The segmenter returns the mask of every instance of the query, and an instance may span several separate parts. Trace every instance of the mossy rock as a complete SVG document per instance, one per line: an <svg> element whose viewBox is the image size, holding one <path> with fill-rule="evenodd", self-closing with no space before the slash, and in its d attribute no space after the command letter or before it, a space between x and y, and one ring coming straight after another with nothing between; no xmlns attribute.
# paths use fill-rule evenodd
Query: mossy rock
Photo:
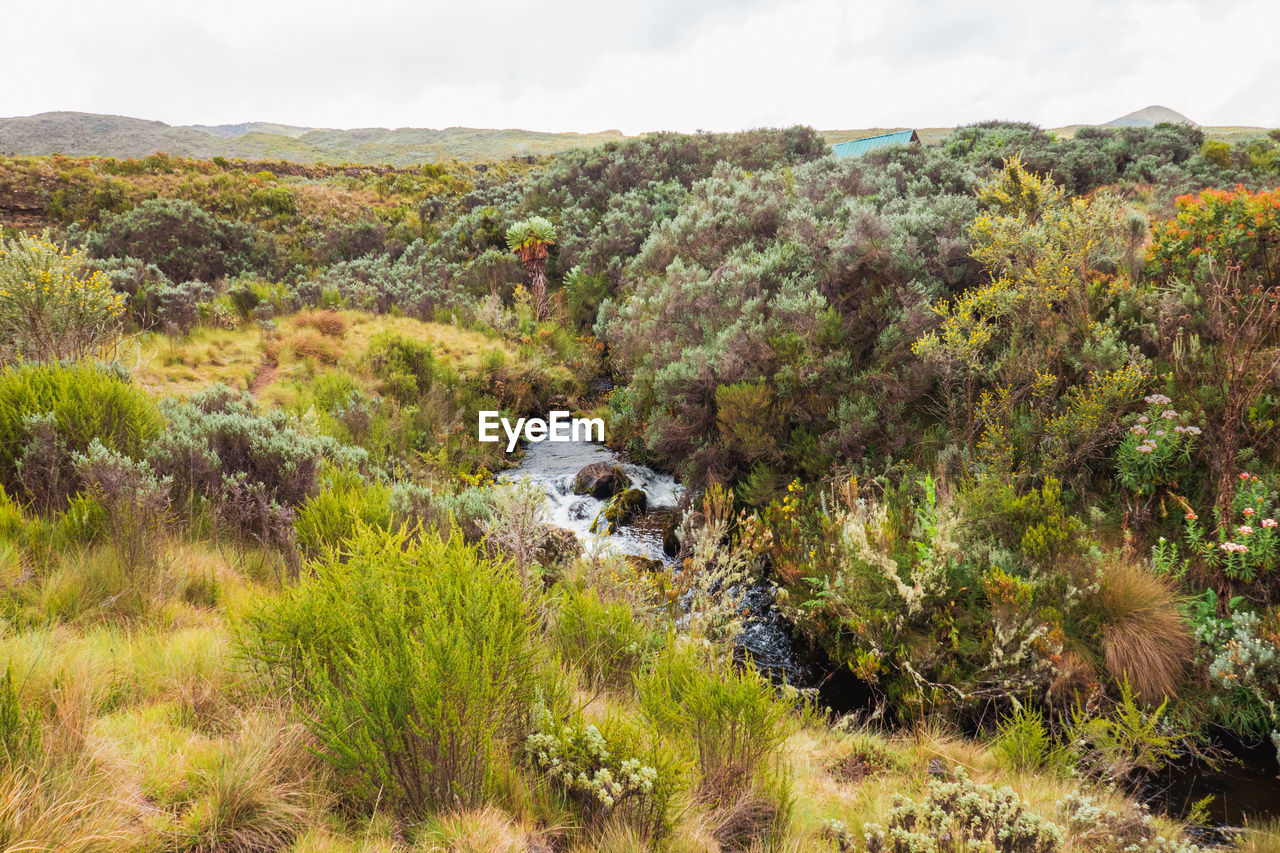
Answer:
<svg viewBox="0 0 1280 853"><path fill-rule="evenodd" d="M647 496L642 489L631 488L611 498L593 523L593 531L603 527L606 533L613 533L619 528L628 524L647 511Z"/></svg>

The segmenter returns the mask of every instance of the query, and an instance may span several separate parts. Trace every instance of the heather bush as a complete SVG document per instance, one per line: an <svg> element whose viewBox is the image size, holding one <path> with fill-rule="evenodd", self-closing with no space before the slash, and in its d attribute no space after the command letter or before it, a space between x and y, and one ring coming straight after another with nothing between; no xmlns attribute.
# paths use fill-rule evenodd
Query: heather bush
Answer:
<svg viewBox="0 0 1280 853"><path fill-rule="evenodd" d="M73 465L87 492L105 512L105 528L114 546L134 575L134 581L144 592L150 589L153 572L147 571L156 565L158 550L169 519L170 479L157 477L151 467L145 462L135 460L107 448L95 439L84 453L72 453Z"/></svg>
<svg viewBox="0 0 1280 853"><path fill-rule="evenodd" d="M98 258L131 257L156 266L172 281L197 280L210 283L242 272L266 268L269 263L269 254L262 246L255 229L249 224L216 217L190 201L160 198L146 201L125 212L104 218L99 228L89 234L87 244L90 255Z"/></svg>
<svg viewBox="0 0 1280 853"><path fill-rule="evenodd" d="M519 578L508 564L490 562L456 536L447 543L431 536L411 543L403 533L364 529L352 540L347 561L330 559L312 565L312 572L275 601L264 602L248 617L244 634L245 652L281 691L293 691L324 755L340 776L344 799L365 809L387 808L416 821L449 806L475 807L483 803L505 758L525 743L542 670L532 613Z"/></svg>
<svg viewBox="0 0 1280 853"><path fill-rule="evenodd" d="M115 343L124 306L122 297L112 291L108 277L100 271L86 270L82 253L53 243L47 238L20 235L12 239L0 239L0 363L23 360L53 362L76 360L108 351Z"/></svg>
<svg viewBox="0 0 1280 853"><path fill-rule="evenodd" d="M623 691L630 687L634 677L656 644L651 630L639 622L630 604L624 601L603 601L594 586L579 590L565 590L556 607L550 634L564 662L580 671L593 688L606 688Z"/></svg>
<svg viewBox="0 0 1280 853"><path fill-rule="evenodd" d="M390 530L393 522L389 487L378 483L365 483L357 473L334 470L322 479L319 490L297 509L295 523L298 544L305 556L315 558L327 555L346 553L348 545L357 535L361 527Z"/></svg>

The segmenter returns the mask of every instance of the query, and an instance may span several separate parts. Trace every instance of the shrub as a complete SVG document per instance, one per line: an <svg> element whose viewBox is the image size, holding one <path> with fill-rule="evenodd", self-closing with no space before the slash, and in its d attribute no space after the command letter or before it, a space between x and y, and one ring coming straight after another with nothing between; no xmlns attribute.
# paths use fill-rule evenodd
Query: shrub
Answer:
<svg viewBox="0 0 1280 853"><path fill-rule="evenodd" d="M1102 624L1102 646L1107 670L1118 683L1127 681L1139 698L1152 703L1176 695L1186 667L1193 657L1194 645L1189 627L1182 616L1183 602L1166 581L1136 562L1112 562L1104 571L1096 598Z"/></svg>
<svg viewBox="0 0 1280 853"><path fill-rule="evenodd" d="M1073 715L1066 737L1074 756L1076 767L1089 776L1108 783L1123 783L1137 775L1155 773L1177 756L1179 746L1186 737L1165 715L1167 701L1152 709L1146 709L1137 700L1126 682L1122 685L1120 700L1106 713L1096 713L1078 707Z"/></svg>
<svg viewBox="0 0 1280 853"><path fill-rule="evenodd" d="M255 228L249 224L217 218L190 201L178 199L150 199L126 212L105 218L99 229L91 233L87 242L90 253L97 258L132 257L156 266L173 281L197 280L212 282L260 267L266 259L257 246Z"/></svg>
<svg viewBox="0 0 1280 853"><path fill-rule="evenodd" d="M1020 772L1034 772L1055 764L1066 764L1066 757L1038 712L1026 705L1020 705L1000 723L991 745L993 751L1005 767Z"/></svg>
<svg viewBox="0 0 1280 853"><path fill-rule="evenodd" d="M620 719L604 724L604 730L581 719L559 722L548 709L536 715L536 726L524 745L530 763L574 801L589 827L599 826L609 816L619 816L650 838L669 830L669 814L678 781L675 770L659 751L642 749L640 731Z"/></svg>
<svg viewBox="0 0 1280 853"><path fill-rule="evenodd" d="M314 565L312 574L275 601L264 603L247 619L246 653L277 681L277 689L295 691L324 755L340 774L350 799L366 808L385 803L404 817L420 819L448 805L475 806L483 803L503 754L525 742L541 669L533 618L518 577L508 565L486 560L456 536L446 543L431 536L412 543L404 533L365 529L351 542L349 561L328 560Z"/></svg>
<svg viewBox="0 0 1280 853"><path fill-rule="evenodd" d="M608 687L620 690L629 687L653 645L653 640L649 631L636 621L631 605L621 601L602 602L595 587L567 592L557 607L551 634L563 659L583 673L594 688Z"/></svg>
<svg viewBox="0 0 1280 853"><path fill-rule="evenodd" d="M492 515L485 524L486 537L500 552L510 556L521 576L527 578L539 552L549 536L551 528L547 521L546 495L542 487L532 480L521 480L500 488L495 494Z"/></svg>
<svg viewBox="0 0 1280 853"><path fill-rule="evenodd" d="M114 545L144 592L149 590L151 579L143 570L154 565L157 558L156 547L168 521L171 478L158 478L149 464L131 459L105 447L95 439L85 453L74 453L72 457L77 475L84 483L87 491L105 511L105 527Z"/></svg>
<svg viewBox="0 0 1280 853"><path fill-rule="evenodd" d="M867 853L916 853L926 850L942 853L962 853L977 849L992 849L1008 853L1053 853L1061 848L1065 838L1060 828L1029 809L1012 789L975 783L961 770L954 781L931 780L920 802L897 795L885 829L870 824L866 828Z"/></svg>
<svg viewBox="0 0 1280 853"><path fill-rule="evenodd" d="M334 471L322 488L298 509L295 521L298 543L306 557L317 557L330 553L345 553L349 542L355 538L361 526L389 530L393 523L389 488L379 484L364 484L358 474Z"/></svg>
<svg viewBox="0 0 1280 853"><path fill-rule="evenodd" d="M11 494L25 494L19 462L28 451L38 454L48 467L42 477L56 478L60 500L79 491L83 484L75 472L70 454L86 452L95 439L106 448L131 458L140 458L160 433L163 421L155 402L144 392L132 386L119 369L93 364L66 366L29 364L0 371L0 484ZM52 487L52 479L46 479L42 488Z"/></svg>
<svg viewBox="0 0 1280 853"><path fill-rule="evenodd" d="M0 239L0 361L27 360L54 362L80 359L106 350L114 343L124 308L124 298L112 291L108 277L100 271L85 271L83 255L78 250L70 252L44 238L20 235L12 239Z"/></svg>
<svg viewBox="0 0 1280 853"><path fill-rule="evenodd" d="M435 363L430 346L393 332L384 332L375 336L370 342L366 353L366 357L373 372L384 384L383 392L406 403L411 402L430 389L435 377Z"/></svg>
<svg viewBox="0 0 1280 853"><path fill-rule="evenodd" d="M726 828L735 838L721 838L722 843L743 842L742 836L758 837L772 833L784 825L790 808L790 793L786 786L781 747L792 731L792 709L754 669L714 661L695 642L681 641L670 644L637 681L640 704L646 717L655 726L690 745L697 757L698 774L697 797L716 808L722 819L732 815L747 818L740 823L726 820Z"/></svg>

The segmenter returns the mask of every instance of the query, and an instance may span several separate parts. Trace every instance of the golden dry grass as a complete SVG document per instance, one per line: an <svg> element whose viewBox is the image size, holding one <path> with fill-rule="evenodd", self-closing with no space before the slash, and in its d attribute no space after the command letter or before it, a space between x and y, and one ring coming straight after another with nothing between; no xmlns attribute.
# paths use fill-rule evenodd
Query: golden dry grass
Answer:
<svg viewBox="0 0 1280 853"><path fill-rule="evenodd" d="M1194 652L1194 643L1189 627L1183 619L1179 598L1167 582L1139 564L1127 561L1116 561L1107 566L1097 598L1102 617L1102 634L1105 664L1112 677L1118 681L1128 680L1136 695L1146 701L1156 702L1175 694Z"/></svg>

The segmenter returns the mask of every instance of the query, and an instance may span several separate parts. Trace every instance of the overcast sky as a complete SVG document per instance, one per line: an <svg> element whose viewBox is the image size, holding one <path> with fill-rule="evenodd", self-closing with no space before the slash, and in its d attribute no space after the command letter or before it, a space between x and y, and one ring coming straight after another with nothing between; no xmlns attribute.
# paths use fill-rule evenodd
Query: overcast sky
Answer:
<svg viewBox="0 0 1280 853"><path fill-rule="evenodd" d="M725 130L802 123L825 129L895 126L948 126L991 118L1029 120L1045 126L1103 122L1152 103L1168 106L1203 124L1280 126L1280 1L1181 2L1112 0L969 0L638 0L477 0L455 3L391 0L69 0L40 2L6 2L0 58L0 116L72 109L158 119L173 124L266 121L321 127L517 127L541 130Z"/></svg>

